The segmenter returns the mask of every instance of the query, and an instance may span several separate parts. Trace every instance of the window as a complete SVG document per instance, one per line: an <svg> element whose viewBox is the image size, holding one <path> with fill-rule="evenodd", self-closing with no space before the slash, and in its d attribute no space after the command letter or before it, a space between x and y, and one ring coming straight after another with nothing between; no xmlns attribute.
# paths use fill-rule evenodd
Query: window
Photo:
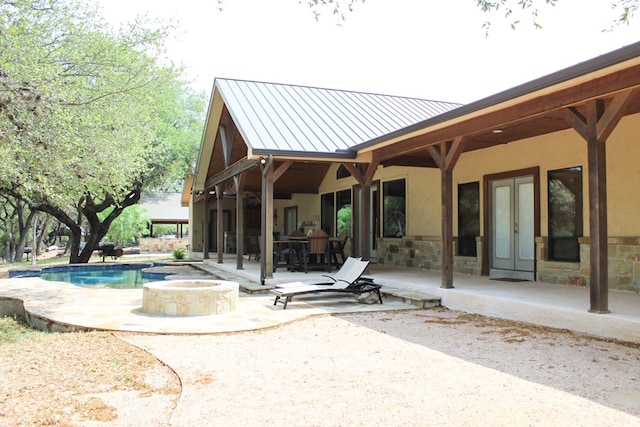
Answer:
<svg viewBox="0 0 640 427"><path fill-rule="evenodd" d="M383 237L403 237L406 233L406 188L405 179L383 182Z"/></svg>
<svg viewBox="0 0 640 427"><path fill-rule="evenodd" d="M285 207L284 210L285 221L284 226L284 232L287 236L297 229L297 205L292 207Z"/></svg>
<svg viewBox="0 0 640 427"><path fill-rule="evenodd" d="M321 227L325 232L331 236L334 235L335 226L334 225L335 204L334 201L334 193L327 193L321 195Z"/></svg>
<svg viewBox="0 0 640 427"><path fill-rule="evenodd" d="M577 167L548 171L548 205L549 227L549 260L577 262L580 256L578 237L582 236L583 222L582 181L582 167Z"/></svg>
<svg viewBox="0 0 640 427"><path fill-rule="evenodd" d="M351 236L352 211L351 190L348 189L336 192L336 235L340 234L342 231L346 231L347 236Z"/></svg>
<svg viewBox="0 0 640 427"><path fill-rule="evenodd" d="M476 241L476 237L480 235L480 197L479 182L473 182L458 185L458 227L457 250L457 255L462 256L477 257Z"/></svg>
<svg viewBox="0 0 640 427"><path fill-rule="evenodd" d="M336 172L336 178L338 179L351 177L351 173L341 164L338 168ZM366 166L365 164L357 163L359 164L354 164L357 169L363 174L364 174L366 170Z"/></svg>
<svg viewBox="0 0 640 427"><path fill-rule="evenodd" d="M336 177L337 179L346 178L351 176L351 173L342 165L340 165L337 170L336 173Z"/></svg>
<svg viewBox="0 0 640 427"><path fill-rule="evenodd" d="M352 211L351 198L351 190L347 189L333 193L326 193L321 196L321 228L331 236L337 235L346 230L347 236L351 236Z"/></svg>

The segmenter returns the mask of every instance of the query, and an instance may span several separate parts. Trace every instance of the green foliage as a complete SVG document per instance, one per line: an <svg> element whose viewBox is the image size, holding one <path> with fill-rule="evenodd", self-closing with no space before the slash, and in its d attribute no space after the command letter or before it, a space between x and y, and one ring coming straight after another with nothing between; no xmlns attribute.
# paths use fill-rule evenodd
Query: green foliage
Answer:
<svg viewBox="0 0 640 427"><path fill-rule="evenodd" d="M351 205L345 205L337 211L337 234L341 233L342 231L346 231L347 236L352 236L351 230L352 216L352 209Z"/></svg>
<svg viewBox="0 0 640 427"><path fill-rule="evenodd" d="M0 344L5 343L18 341L31 339L35 335L43 333L32 329L31 329L13 317L4 316L0 318Z"/></svg>
<svg viewBox="0 0 640 427"><path fill-rule="evenodd" d="M514 29L521 23L520 19L528 19L534 27L538 29L542 28L539 18L539 14L540 6L555 6L559 0L476 0L477 7L482 11L488 13L501 13L505 18L510 20L509 26ZM624 24L628 24L638 10L640 0L619 0L616 2L612 2L611 7L618 15L611 28L617 25ZM483 24L483 28L488 32L491 26L491 21L489 20ZM584 8L589 6L586 1ZM519 19L512 19L518 15Z"/></svg>
<svg viewBox="0 0 640 427"><path fill-rule="evenodd" d="M123 210L122 214L115 219L111 224L107 233L103 239L107 241L113 242L118 246L122 247L139 244L141 237L148 233L148 228L150 224L150 219L143 207L139 205L135 205ZM99 216L106 217L113 208L111 208Z"/></svg>
<svg viewBox="0 0 640 427"><path fill-rule="evenodd" d="M193 94L180 79L181 70L171 65L164 55L164 45L172 30L171 25L146 22L140 19L116 31L108 27L97 13L94 2L75 0L0 0L0 160L5 166L0 177L0 194L25 201L31 210L38 210L54 216L71 230L73 246L71 262L86 261L93 246L106 234L112 221L127 207L136 204L143 188L174 188L189 171L199 143L205 106L204 94ZM88 234L87 251L75 260L83 231Z"/></svg>
<svg viewBox="0 0 640 427"><path fill-rule="evenodd" d="M403 237L406 233L406 220L405 207L406 205L404 197L390 196L385 196L383 200L383 233L384 237Z"/></svg>
<svg viewBox="0 0 640 427"><path fill-rule="evenodd" d="M185 248L176 248L172 250L172 255L174 259L179 260L185 259L187 255L187 252Z"/></svg>
<svg viewBox="0 0 640 427"><path fill-rule="evenodd" d="M635 15L639 8L640 4L640 0L620 0L616 3L612 3L612 7L618 10L620 14L615 24L629 24L629 22Z"/></svg>
<svg viewBox="0 0 640 427"><path fill-rule="evenodd" d="M364 3L366 0L306 0L306 1L315 17L317 21L324 11L328 11L336 17L338 17L340 21L344 21L346 19L345 14L345 8L350 12L354 11L355 4L360 2ZM299 0L300 4L303 0Z"/></svg>

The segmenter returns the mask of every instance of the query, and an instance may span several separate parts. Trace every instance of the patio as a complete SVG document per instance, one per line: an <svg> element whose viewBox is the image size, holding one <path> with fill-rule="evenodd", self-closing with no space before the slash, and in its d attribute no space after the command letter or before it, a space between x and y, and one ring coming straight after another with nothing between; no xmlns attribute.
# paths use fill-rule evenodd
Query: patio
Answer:
<svg viewBox="0 0 640 427"><path fill-rule="evenodd" d="M589 288L556 285L534 282L505 282L477 276L454 275L454 289L440 288L441 278L440 272L375 264L370 265L365 274L383 285L384 305L357 303L352 296L338 296L322 294L302 296L294 300L286 310L273 306L273 296L266 291L274 284L297 281L318 281L325 272L290 272L279 268L265 286L259 285L260 263L245 260L243 270L235 270L235 255L226 255L221 264L212 259L205 260L200 268L222 279L239 282L241 291L241 304L235 312L213 316L166 317L149 315L141 312L142 302L142 290L89 289L76 287L62 283L44 281L38 278L0 280L0 313L20 312L26 310L32 324L44 330L61 331L81 329L96 329L171 334L201 334L260 329L274 326L311 316L362 312L418 309L439 304L454 310L566 329L602 337L640 343L640 295L631 292L609 291L610 314L589 314Z"/></svg>
<svg viewBox="0 0 640 427"><path fill-rule="evenodd" d="M372 307L385 309L391 297L420 307L426 301L428 307L434 297L440 299L442 306L455 310L495 317L526 322L631 342L640 343L640 294L630 292L610 290L608 294L610 313L606 314L589 313L589 288L536 282L506 282L483 277L454 274L453 289L441 289L441 271L423 270L398 266L371 264L365 274L381 284L383 294L387 296L384 307L376 305ZM244 262L244 270L235 270L235 255L228 255L221 264L214 259L205 260L203 268L213 268L235 274L255 283L255 290L259 290L260 266L258 262ZM327 273L318 272L300 273L278 269L272 279L267 280L267 285L297 281L312 281ZM298 303L305 299L299 298Z"/></svg>

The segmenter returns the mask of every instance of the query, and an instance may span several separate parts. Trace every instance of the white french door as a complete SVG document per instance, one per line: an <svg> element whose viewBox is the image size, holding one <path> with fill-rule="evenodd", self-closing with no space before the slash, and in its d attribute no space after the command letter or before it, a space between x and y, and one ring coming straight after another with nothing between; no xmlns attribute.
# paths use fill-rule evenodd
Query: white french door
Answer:
<svg viewBox="0 0 640 427"><path fill-rule="evenodd" d="M533 175L490 181L491 212L490 216L491 238L490 244L491 258L490 276L534 280L535 254L535 240L534 187Z"/></svg>

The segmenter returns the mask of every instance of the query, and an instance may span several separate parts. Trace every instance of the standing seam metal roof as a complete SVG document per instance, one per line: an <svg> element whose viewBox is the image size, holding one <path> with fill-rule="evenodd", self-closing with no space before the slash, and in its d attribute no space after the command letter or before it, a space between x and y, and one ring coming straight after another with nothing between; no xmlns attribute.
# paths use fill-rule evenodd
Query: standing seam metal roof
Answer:
<svg viewBox="0 0 640 427"><path fill-rule="evenodd" d="M278 151L328 154L347 151L353 147L402 129L459 107L460 104L405 97L311 87L218 78L214 84L244 139L254 152L267 152L274 153Z"/></svg>

